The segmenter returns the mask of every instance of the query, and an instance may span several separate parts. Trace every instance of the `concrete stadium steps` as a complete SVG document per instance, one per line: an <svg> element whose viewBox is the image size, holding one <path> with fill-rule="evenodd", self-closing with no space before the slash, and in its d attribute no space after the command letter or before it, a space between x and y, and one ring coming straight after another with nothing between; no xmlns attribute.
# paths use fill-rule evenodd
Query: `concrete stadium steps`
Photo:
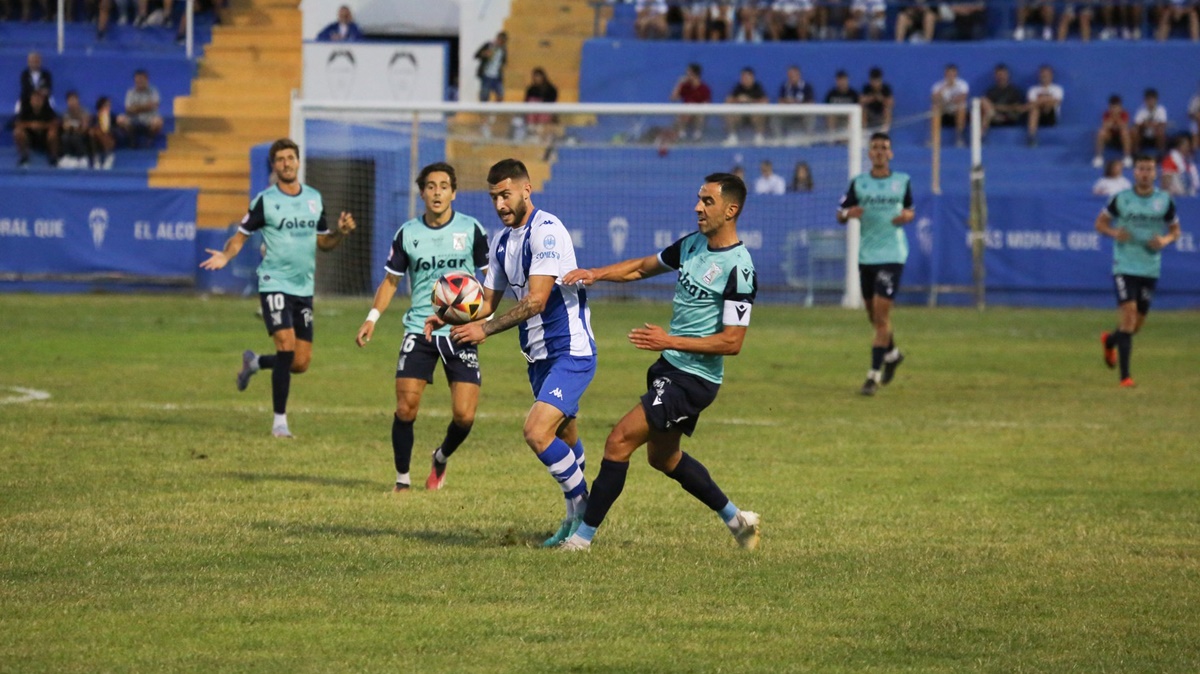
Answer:
<svg viewBox="0 0 1200 674"><path fill-rule="evenodd" d="M579 75L583 42L592 37L594 18L594 10L589 0L513 0L511 11L504 25L509 37L509 53L505 71L505 101L523 101L525 89L529 84L532 69L539 66L545 69L550 79L559 90L559 102L575 102L579 101ZM611 10L605 9L601 24L602 32L604 21Z"/></svg>
<svg viewBox="0 0 1200 674"><path fill-rule="evenodd" d="M541 159L546 149L542 145L515 145L511 143L494 143L451 139L446 142L446 159L455 167L460 189L467 189L460 186L485 186L487 173L491 166L500 160L512 157L519 157L525 164L530 174L531 181L534 190L540 190L543 184L550 178L551 170L549 163Z"/></svg>
<svg viewBox="0 0 1200 674"><path fill-rule="evenodd" d="M176 98L172 104L177 126L149 179L152 186L198 186L197 225L203 227L224 227L241 217L248 202L251 146L288 135L291 91L300 87L302 68L302 17L293 0L232 0L222 25L214 28L212 41L207 47L189 96Z"/></svg>

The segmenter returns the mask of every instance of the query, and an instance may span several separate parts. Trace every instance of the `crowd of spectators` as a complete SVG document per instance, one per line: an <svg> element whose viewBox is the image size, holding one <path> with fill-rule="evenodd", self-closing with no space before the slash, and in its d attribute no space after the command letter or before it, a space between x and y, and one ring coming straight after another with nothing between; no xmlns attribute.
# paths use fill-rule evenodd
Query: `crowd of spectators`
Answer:
<svg viewBox="0 0 1200 674"><path fill-rule="evenodd" d="M123 113L114 114L110 97L100 95L92 112L85 107L77 91L67 91L64 98L65 106L61 113L55 108L52 75L43 65L39 53L31 52L27 58L27 66L20 75L20 96L16 103L11 126L18 157L18 167L28 166L33 151L44 153L49 164L62 168L85 168L110 169L113 165L115 148L121 143L134 147L151 146L163 132L163 120L159 110L161 97L144 69L138 69L133 75L134 85L125 93Z"/></svg>
<svg viewBox="0 0 1200 674"><path fill-rule="evenodd" d="M625 0L635 5L634 31L641 39L679 39L687 41L763 41L859 39L928 42L935 39L970 40L988 37L988 3L979 0L685 0ZM1039 38L1046 40L1066 40L1075 35L1086 42L1093 38L1094 28L1099 26L1098 39L1142 39L1144 26L1160 41L1178 32L1200 42L1200 1L1194 0L1013 0L1006 11L1015 26L1011 32L989 37L1011 37L1016 40Z"/></svg>

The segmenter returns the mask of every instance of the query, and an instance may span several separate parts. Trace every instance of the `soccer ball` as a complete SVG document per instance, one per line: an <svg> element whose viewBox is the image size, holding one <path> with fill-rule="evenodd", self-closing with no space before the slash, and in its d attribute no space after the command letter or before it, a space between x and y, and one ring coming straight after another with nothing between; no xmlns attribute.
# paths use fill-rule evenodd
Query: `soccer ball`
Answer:
<svg viewBox="0 0 1200 674"><path fill-rule="evenodd" d="M448 273L439 278L434 285L431 299L435 314L446 323L453 325L461 325L474 320L483 302L483 288L473 275L462 273Z"/></svg>

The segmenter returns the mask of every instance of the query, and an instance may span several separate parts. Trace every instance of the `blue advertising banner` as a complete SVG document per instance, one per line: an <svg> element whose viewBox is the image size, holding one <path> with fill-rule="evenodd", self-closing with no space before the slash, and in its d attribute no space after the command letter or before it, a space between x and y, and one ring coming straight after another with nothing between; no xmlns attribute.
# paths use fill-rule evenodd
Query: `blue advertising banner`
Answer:
<svg viewBox="0 0 1200 674"><path fill-rule="evenodd" d="M29 289L11 282L85 282L107 279L187 285L194 283L197 261L196 240L196 190L187 189L104 189L41 187L35 191L11 186L0 186L0 279L10 289Z"/></svg>

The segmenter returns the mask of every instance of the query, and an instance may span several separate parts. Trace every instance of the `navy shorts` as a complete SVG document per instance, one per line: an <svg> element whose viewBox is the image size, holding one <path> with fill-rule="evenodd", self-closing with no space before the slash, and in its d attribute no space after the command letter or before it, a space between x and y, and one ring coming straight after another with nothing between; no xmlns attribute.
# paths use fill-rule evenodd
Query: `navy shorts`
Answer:
<svg viewBox="0 0 1200 674"><path fill-rule="evenodd" d="M312 343L313 339L313 304L311 296L305 297L295 296L280 292L262 292L260 296L260 302L266 326L269 336L282 329L294 329L296 339Z"/></svg>
<svg viewBox="0 0 1200 674"><path fill-rule="evenodd" d="M861 293L864 300L869 302L874 296L880 296L893 301L899 289L904 265L895 263L871 265L861 264L859 266Z"/></svg>
<svg viewBox="0 0 1200 674"><path fill-rule="evenodd" d="M1143 315L1147 314L1151 305L1156 287L1157 278L1121 274L1117 274L1113 277L1118 305L1132 301L1136 302L1138 313Z"/></svg>
<svg viewBox="0 0 1200 674"><path fill-rule="evenodd" d="M434 335L432 340L427 340L423 333L407 333L401 345L396 370L396 378L422 379L431 384L436 365L440 360L448 382L462 382L480 385L481 381L476 345L456 344L446 335Z"/></svg>
<svg viewBox="0 0 1200 674"><path fill-rule="evenodd" d="M594 376L596 368L596 357L565 357L535 361L528 365L528 373L532 390L537 401L547 403L562 411L565 416L572 418L578 414L580 400Z"/></svg>
<svg viewBox="0 0 1200 674"><path fill-rule="evenodd" d="M679 369L660 357L647 371L647 391L640 399L651 429L660 432L680 432L691 437L701 413L716 399L719 388L718 384Z"/></svg>

